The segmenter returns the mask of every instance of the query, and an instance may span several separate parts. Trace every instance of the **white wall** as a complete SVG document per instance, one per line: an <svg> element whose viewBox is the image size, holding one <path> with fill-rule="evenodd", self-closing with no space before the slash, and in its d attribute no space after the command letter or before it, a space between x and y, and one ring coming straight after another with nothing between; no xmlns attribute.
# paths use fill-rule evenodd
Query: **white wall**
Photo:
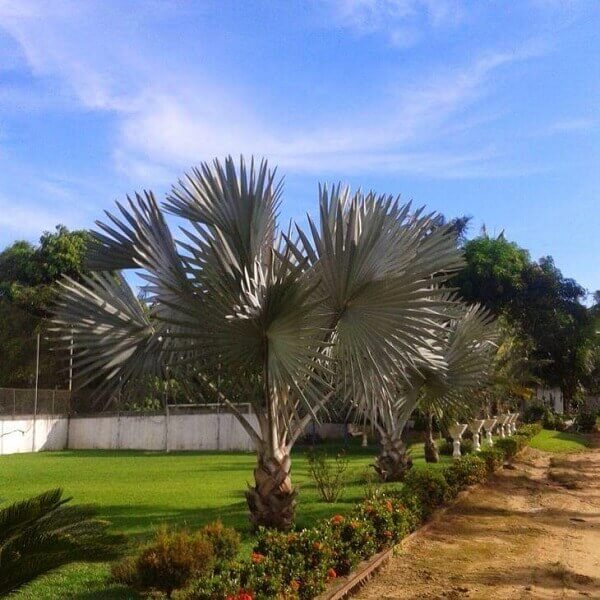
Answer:
<svg viewBox="0 0 600 600"><path fill-rule="evenodd" d="M167 449L172 450L232 450L253 451L254 447L250 438L232 414L186 414L170 415L168 423L168 440L166 419L165 415L78 417L48 417L38 416L34 424L33 417L0 418L0 455L45 450L78 449L131 449L163 451ZM255 415L246 415L250 421L256 426Z"/></svg>
<svg viewBox="0 0 600 600"><path fill-rule="evenodd" d="M171 414L167 422L165 415L121 415L74 417L38 416L35 422L35 445L33 418L25 416L18 418L0 417L0 455L45 450L78 449L131 449L160 451L197 450L229 450L254 451L254 444L233 414L193 414ZM319 436L328 439L340 439L344 437L345 424L320 424L316 429ZM247 418L257 428L257 419L252 413ZM306 431L311 432L311 424Z"/></svg>
<svg viewBox="0 0 600 600"><path fill-rule="evenodd" d="M10 418L6 417L0 418L0 455L45 450L60 450L66 447L67 439L68 421L67 417L45 416L38 416L34 423L33 417L22 417Z"/></svg>

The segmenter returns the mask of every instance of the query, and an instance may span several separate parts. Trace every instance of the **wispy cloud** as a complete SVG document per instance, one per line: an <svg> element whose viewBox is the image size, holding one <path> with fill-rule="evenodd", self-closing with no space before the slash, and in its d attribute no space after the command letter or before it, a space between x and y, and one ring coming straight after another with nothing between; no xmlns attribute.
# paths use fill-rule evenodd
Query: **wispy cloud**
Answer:
<svg viewBox="0 0 600 600"><path fill-rule="evenodd" d="M329 4L335 22L359 35L368 35L377 34L384 35L393 46L406 47L417 44L430 30L447 27L453 27L461 23L465 16L465 10L460 0L330 0Z"/></svg>
<svg viewBox="0 0 600 600"><path fill-rule="evenodd" d="M597 128L598 124L598 120L593 118L581 117L576 117L574 118L570 118L558 120L541 129L539 133L542 135L571 134L587 133Z"/></svg>
<svg viewBox="0 0 600 600"><path fill-rule="evenodd" d="M389 85L375 94L376 100L365 107L339 111L332 120L330 115L313 114L308 127L270 118L277 108L252 103L252 89L231 91L223 81L212 81L200 68L181 62L176 69L165 67L156 48L148 45L148 38L131 43L129 28L153 28L155 13L116 14L101 3L42 2L24 1L18 5L0 3L0 24L19 44L33 73L59 80L83 108L114 114L117 134L114 152L115 166L123 172L162 182L189 165L212 156L239 153L265 155L287 169L322 172L335 170L390 171L444 177L495 174L500 167L491 168L492 141L474 148L461 144L458 136L445 134L468 122L468 110L493 90L495 76L505 67L539 54L539 49L525 46L511 52L487 51L453 68L436 66L409 84ZM430 0L345 0L336 4L344 20L366 29L377 28L388 22L422 16L431 27L454 23L460 16L456 3Z"/></svg>

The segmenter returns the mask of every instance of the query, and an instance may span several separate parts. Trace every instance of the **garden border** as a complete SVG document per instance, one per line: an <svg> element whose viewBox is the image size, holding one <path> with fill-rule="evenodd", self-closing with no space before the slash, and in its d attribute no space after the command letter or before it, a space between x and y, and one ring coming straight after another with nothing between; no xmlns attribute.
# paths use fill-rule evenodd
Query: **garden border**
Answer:
<svg viewBox="0 0 600 600"><path fill-rule="evenodd" d="M436 510L430 519L404 538L396 545L375 555L371 558L360 563L359 567L333 585L313 600L340 600L347 597L364 584L393 557L395 552L419 534L424 533L434 525L441 517L476 490L490 483L491 476L484 482L476 483L460 491L452 501ZM494 475L503 469L506 462L491 474ZM515 457L523 453L530 446L526 445Z"/></svg>

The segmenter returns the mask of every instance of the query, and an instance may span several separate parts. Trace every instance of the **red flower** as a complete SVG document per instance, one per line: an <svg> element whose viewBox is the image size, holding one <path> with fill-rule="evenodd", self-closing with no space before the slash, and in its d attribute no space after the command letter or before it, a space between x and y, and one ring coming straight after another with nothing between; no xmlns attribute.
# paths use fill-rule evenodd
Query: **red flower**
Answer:
<svg viewBox="0 0 600 600"><path fill-rule="evenodd" d="M338 515L333 516L331 519L331 523L334 525L338 525L344 522L344 520L345 520L343 516L338 514Z"/></svg>
<svg viewBox="0 0 600 600"><path fill-rule="evenodd" d="M243 590L239 590L237 594L236 600L253 600L253 596L251 591Z"/></svg>
<svg viewBox="0 0 600 600"><path fill-rule="evenodd" d="M336 578L337 576L335 569L331 568L327 570L327 580L331 580Z"/></svg>
<svg viewBox="0 0 600 600"><path fill-rule="evenodd" d="M387 538L391 538L393 533L388 530L387 530L383 532L383 536Z"/></svg>
<svg viewBox="0 0 600 600"><path fill-rule="evenodd" d="M251 559L252 563L256 564L260 564L265 558L265 556L257 552L252 552L251 557Z"/></svg>

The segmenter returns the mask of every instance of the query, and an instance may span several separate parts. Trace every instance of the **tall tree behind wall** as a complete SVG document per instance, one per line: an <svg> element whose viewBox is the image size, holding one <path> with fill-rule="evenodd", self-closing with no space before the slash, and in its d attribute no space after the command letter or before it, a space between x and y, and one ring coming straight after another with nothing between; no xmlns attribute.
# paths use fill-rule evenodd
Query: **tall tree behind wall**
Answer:
<svg viewBox="0 0 600 600"><path fill-rule="evenodd" d="M82 231L71 231L59 224L53 232L44 232L37 246L25 241L16 241L0 253L0 344L1 348L0 373L0 387L30 387L34 384L36 356L36 335L41 332L40 373L40 385L45 388L66 387L68 380L68 358L52 352L49 343L45 338L47 308L51 303L55 293L55 281L64 274L79 280L84 273L84 260L89 233Z"/></svg>

